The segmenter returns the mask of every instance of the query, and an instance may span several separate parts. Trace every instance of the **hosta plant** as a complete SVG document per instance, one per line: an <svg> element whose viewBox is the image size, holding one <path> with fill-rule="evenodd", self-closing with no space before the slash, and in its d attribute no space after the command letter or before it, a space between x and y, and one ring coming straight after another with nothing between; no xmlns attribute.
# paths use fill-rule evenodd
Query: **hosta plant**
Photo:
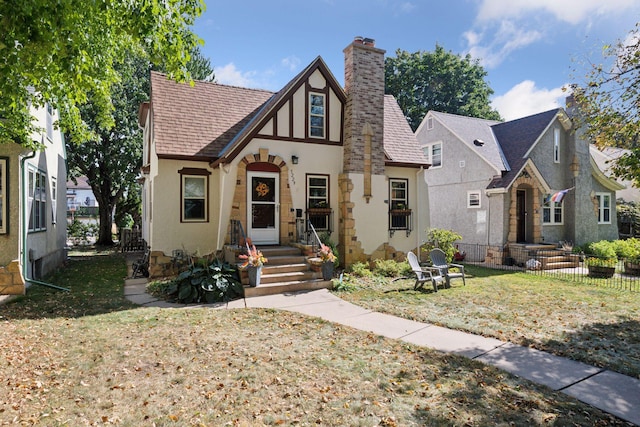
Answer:
<svg viewBox="0 0 640 427"><path fill-rule="evenodd" d="M178 301L184 303L207 303L224 302L243 297L243 289L237 269L230 264L216 259L211 264L203 266L196 265L178 275L168 288L168 292L169 296L174 298Z"/></svg>

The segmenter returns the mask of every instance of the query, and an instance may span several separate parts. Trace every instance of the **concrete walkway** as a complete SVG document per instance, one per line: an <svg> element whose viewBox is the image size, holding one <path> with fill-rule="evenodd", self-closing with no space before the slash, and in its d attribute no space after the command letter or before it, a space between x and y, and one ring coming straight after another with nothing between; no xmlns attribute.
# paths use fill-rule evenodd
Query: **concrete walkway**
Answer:
<svg viewBox="0 0 640 427"><path fill-rule="evenodd" d="M541 351L471 334L374 312L344 301L327 290L320 290L256 297L236 300L226 304L205 305L214 308L273 308L301 313L391 338L449 353L457 354L486 363L521 377L563 392L584 402L636 425L640 425L640 380L610 371L549 354ZM159 300L147 294L145 290L146 279L129 279L125 285L125 296L134 303L149 307L186 307L182 304L174 304Z"/></svg>

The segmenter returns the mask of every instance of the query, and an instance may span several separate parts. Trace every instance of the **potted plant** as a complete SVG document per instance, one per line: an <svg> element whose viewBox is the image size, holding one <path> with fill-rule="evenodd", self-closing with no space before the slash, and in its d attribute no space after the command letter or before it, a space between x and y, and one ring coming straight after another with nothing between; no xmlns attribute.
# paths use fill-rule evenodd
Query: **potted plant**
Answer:
<svg viewBox="0 0 640 427"><path fill-rule="evenodd" d="M592 256L589 256L586 261L589 272L589 277L600 278L610 278L614 275L617 262L617 256L614 243L604 240L589 244L589 250Z"/></svg>
<svg viewBox="0 0 640 427"><path fill-rule="evenodd" d="M640 240L635 238L631 238L629 239L613 241L617 256L624 261L624 269L625 273L636 276L640 275Z"/></svg>
<svg viewBox="0 0 640 427"><path fill-rule="evenodd" d="M322 243L318 255L322 262L322 267L321 265L323 280L331 280L333 276L334 266L335 262L337 258L330 247Z"/></svg>
<svg viewBox="0 0 640 427"><path fill-rule="evenodd" d="M247 242L247 254L239 255L239 258L245 260L240 266L240 268L247 271L249 279L249 283L251 287L259 286L262 267L268 260L253 244L249 248L249 242Z"/></svg>

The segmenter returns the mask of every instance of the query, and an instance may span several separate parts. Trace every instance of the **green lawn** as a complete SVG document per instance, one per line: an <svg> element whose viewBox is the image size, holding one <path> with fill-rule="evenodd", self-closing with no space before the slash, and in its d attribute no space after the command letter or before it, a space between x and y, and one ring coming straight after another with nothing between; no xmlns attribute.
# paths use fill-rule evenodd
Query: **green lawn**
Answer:
<svg viewBox="0 0 640 427"><path fill-rule="evenodd" d="M31 287L26 296L0 307L0 424L56 426L98 425L213 426L298 425L401 426L626 425L619 420L564 395L471 360L426 349L286 311L259 309L215 310L208 308L171 309L141 308L128 303L123 297L124 257L107 253L73 258L67 267L46 280L71 289L66 293L43 287ZM395 289L387 292L402 301L452 298L457 288L433 295ZM468 288L477 286L472 279Z"/></svg>
<svg viewBox="0 0 640 427"><path fill-rule="evenodd" d="M566 281L524 272L513 272L466 266L468 276L464 287L461 280L452 280L452 287L435 293L428 285L421 291L413 291L414 280L392 280L387 278L359 279L355 281L357 287L355 291L338 293L342 298L369 309L470 332L543 350L640 378L640 293Z"/></svg>

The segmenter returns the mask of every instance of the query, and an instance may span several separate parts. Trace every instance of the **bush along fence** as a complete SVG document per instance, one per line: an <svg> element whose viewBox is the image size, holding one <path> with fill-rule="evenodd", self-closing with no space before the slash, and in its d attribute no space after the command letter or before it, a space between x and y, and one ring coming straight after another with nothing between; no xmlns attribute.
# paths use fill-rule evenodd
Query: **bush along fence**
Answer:
<svg viewBox="0 0 640 427"><path fill-rule="evenodd" d="M606 242L612 246L599 242L593 243L583 250L548 244L508 244L501 246L459 243L455 244L458 253L456 256L459 261L463 258L463 263L495 269L517 271L526 271L534 274L585 283L589 283L636 292L640 291L640 254L628 256L621 255L622 250L616 246L626 241Z"/></svg>

